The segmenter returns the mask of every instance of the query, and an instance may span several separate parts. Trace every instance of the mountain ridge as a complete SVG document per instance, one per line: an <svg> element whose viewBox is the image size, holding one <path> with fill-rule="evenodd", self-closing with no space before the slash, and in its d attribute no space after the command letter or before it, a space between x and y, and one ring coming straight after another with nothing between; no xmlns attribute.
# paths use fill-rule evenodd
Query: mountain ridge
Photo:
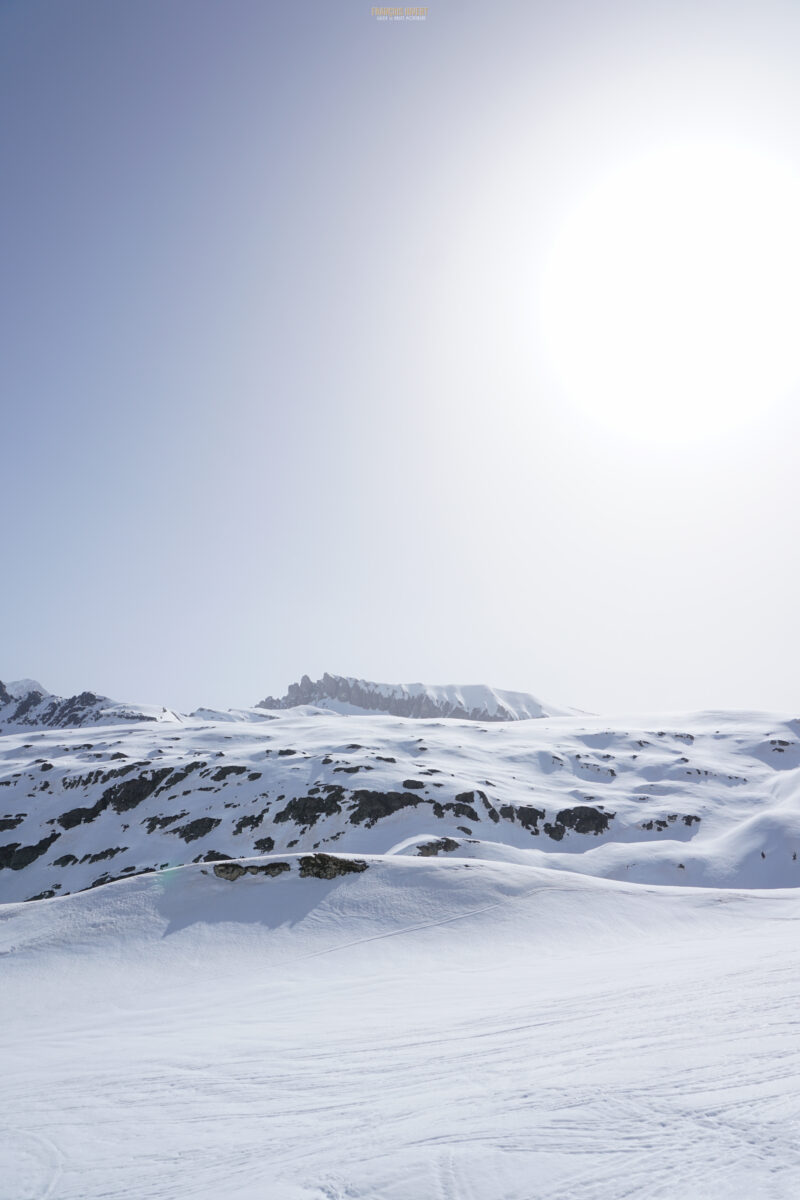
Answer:
<svg viewBox="0 0 800 1200"><path fill-rule="evenodd" d="M277 711L303 706L313 706L346 713L351 712L363 714L378 713L415 719L432 719L440 717L473 721L516 721L564 715L574 711L545 704L532 694L492 688L486 685L386 684L348 676L326 674L313 682L307 674L302 676L299 682L290 684L284 697L268 696L257 704L256 708Z"/></svg>
<svg viewBox="0 0 800 1200"><path fill-rule="evenodd" d="M17 728L73 728L100 724L133 723L167 720L178 721L176 714L163 707L124 704L88 690L66 698L54 695L35 680L25 679L6 683L0 680L0 733Z"/></svg>
<svg viewBox="0 0 800 1200"><path fill-rule="evenodd" d="M478 721L338 713L308 706L181 717L164 710L134 711L87 692L63 702L29 692L30 705L0 736L0 902L61 896L144 872L156 872L195 862L263 864L268 875L289 855L337 854L426 856L501 861L647 884L770 888L800 886L800 721L779 714L716 713L614 719L579 714L554 720Z"/></svg>

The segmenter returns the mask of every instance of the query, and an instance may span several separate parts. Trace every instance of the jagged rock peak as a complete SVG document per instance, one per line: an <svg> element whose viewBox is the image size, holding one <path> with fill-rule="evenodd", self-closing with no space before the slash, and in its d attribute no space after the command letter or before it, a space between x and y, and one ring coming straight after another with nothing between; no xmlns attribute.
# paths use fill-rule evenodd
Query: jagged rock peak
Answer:
<svg viewBox="0 0 800 1200"><path fill-rule="evenodd" d="M509 721L559 715L566 710L546 706L531 694L498 690L484 685L465 685L385 684L325 673L320 680L312 681L308 675L303 675L299 683L291 683L284 698L267 697L256 706L265 709L287 709L305 705L325 708L345 713L374 712L397 716L423 719L441 717L480 721Z"/></svg>
<svg viewBox="0 0 800 1200"><path fill-rule="evenodd" d="M90 691L85 691L67 698L53 695L34 680L26 679L9 683L0 682L0 731L21 727L56 727L65 728L122 722L153 721L178 718L166 709L157 709L152 706L132 706L119 703Z"/></svg>

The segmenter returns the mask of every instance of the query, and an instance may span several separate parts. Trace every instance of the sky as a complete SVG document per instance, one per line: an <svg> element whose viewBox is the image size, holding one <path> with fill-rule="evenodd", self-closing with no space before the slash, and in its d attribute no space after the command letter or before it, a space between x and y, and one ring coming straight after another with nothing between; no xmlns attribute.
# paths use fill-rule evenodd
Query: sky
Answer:
<svg viewBox="0 0 800 1200"><path fill-rule="evenodd" d="M392 682L487 683L598 712L741 708L800 710L797 444L800 424L800 349L793 347L800 255L791 217L800 171L800 9L795 3L435 0L423 20L381 20L354 0L274 4L259 0L0 0L0 385L3 495L0 678L34 677L62 696L85 690L178 708L244 706L324 671Z"/></svg>

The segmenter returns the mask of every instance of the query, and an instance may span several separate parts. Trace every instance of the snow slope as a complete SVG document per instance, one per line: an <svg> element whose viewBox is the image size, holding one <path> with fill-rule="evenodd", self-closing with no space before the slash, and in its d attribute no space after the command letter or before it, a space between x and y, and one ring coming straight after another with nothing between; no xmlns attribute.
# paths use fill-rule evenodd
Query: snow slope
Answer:
<svg viewBox="0 0 800 1200"><path fill-rule="evenodd" d="M122 875L211 859L329 850L413 855L426 851L549 867L621 880L706 886L785 887L800 883L800 724L780 715L741 712L609 719L583 715L501 723L336 714L304 707L261 717L249 712L100 724L96 727L13 729L0 738L0 902L78 891Z"/></svg>
<svg viewBox="0 0 800 1200"><path fill-rule="evenodd" d="M800 1049L796 1011L800 893L701 890L622 884L528 866L443 858L369 857L366 870L329 881L300 877L295 858L280 877L217 878L208 864L132 879L79 895L0 909L3 980L0 1001L5 1136L0 1143L2 1195L57 1200L181 1200L232 1195L249 1200L325 1200L366 1197L388 1200L608 1200L621 1197L672 1200L793 1200L800 1189Z"/></svg>
<svg viewBox="0 0 800 1200"><path fill-rule="evenodd" d="M800 951L800 721L784 714L718 713L603 718L577 713L508 722L336 712L313 705L180 715L119 705L90 693L64 701L25 681L0 700L0 1050L3 1072L0 1196L15 1200L182 1200L233 1194L246 1200L761 1200L794 1200L800 1192L800 1064L796 996Z"/></svg>

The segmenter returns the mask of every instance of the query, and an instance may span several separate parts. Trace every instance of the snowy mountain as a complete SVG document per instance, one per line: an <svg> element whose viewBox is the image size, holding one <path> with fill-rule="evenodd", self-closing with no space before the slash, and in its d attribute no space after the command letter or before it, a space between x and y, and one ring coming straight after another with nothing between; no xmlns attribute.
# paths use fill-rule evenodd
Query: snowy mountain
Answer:
<svg viewBox="0 0 800 1200"><path fill-rule="evenodd" d="M66 699L51 694L35 680L26 679L5 684L0 680L0 732L17 727L31 728L46 727L72 728L90 725L164 720L177 721L178 717L164 708L125 705L87 691Z"/></svg>
<svg viewBox="0 0 800 1200"><path fill-rule="evenodd" d="M130 708L86 693L65 702L34 689L20 699L6 686L8 716L0 747L0 899L8 901L69 894L126 876L198 862L339 851L358 854L453 855L467 859L524 863L619 880L707 886L786 887L800 883L800 725L794 720L772 715L720 713L614 721L585 714L503 722L344 714L315 707L221 713L203 709L192 717Z"/></svg>
<svg viewBox="0 0 800 1200"><path fill-rule="evenodd" d="M550 705L546 707L531 694L497 690L483 685L455 685L433 686L419 683L402 685L385 684L325 673L320 680L312 681L304 674L299 682L290 685L283 698L266 697L257 707L272 710L283 710L301 706L312 706L349 714L383 713L389 715L421 719L440 717L476 721L498 721L523 720L563 714L567 711Z"/></svg>
<svg viewBox="0 0 800 1200"><path fill-rule="evenodd" d="M214 1197L232 1192L246 1200L471 1198L475 1200L685 1200L793 1198L800 1187L800 1152L794 1132L800 1109L800 1048L796 1035L796 981L800 963L800 721L788 715L723 712L666 717L564 715L507 721L352 712L340 698L300 695L296 707L177 715L85 694L64 701L30 680L0 689L0 1045L6 1118L0 1156L3 1195L67 1200Z"/></svg>

